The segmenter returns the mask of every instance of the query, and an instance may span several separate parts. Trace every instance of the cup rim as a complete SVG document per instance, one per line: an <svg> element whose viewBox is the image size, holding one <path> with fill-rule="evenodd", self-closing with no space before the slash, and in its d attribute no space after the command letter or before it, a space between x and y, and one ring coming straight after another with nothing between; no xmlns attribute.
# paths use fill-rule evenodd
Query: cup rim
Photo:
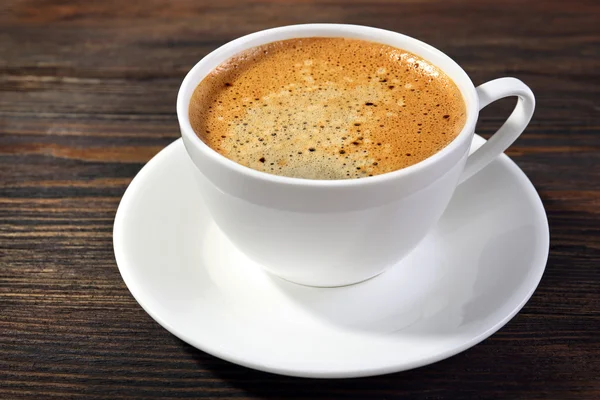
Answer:
<svg viewBox="0 0 600 400"><path fill-rule="evenodd" d="M411 175L427 169L457 149L474 131L476 121L478 117L478 98L475 87L466 73L454 60L438 49L426 43L412 37L396 32L383 29L359 25L326 23L302 24L284 26L258 31L233 40L219 47L208 54L195 64L186 75L178 91L176 109L182 136L186 139L188 143L196 147L203 155L231 172L262 181L282 185L289 185L305 187L350 187L377 184ZM190 86L198 70L204 67L221 53L229 51L236 46L241 47L235 54L256 46L273 42L281 39L268 40L269 37L288 31L296 31L300 33L310 32L311 30L326 31L333 34L340 33L329 37L346 37L342 34L349 31L370 34L396 35L399 40L411 41L425 52L432 53L444 59L457 70L455 74L460 75L463 81L468 83L467 87L461 87L446 69L434 64L454 80L462 95L466 105L467 118L461 131L451 142L439 151L427 158L407 167L377 175L355 179L345 179L325 180L290 177L259 171L242 165L222 155L211 148L199 138L193 129L189 120L189 98L186 102L185 90ZM248 43L260 38L265 38L260 44L247 45ZM467 94L475 101L470 105L467 101ZM212 66L209 71L214 70L221 62ZM379 42L375 38L366 40ZM315 33L314 37L323 36ZM426 59L422 54L416 54Z"/></svg>

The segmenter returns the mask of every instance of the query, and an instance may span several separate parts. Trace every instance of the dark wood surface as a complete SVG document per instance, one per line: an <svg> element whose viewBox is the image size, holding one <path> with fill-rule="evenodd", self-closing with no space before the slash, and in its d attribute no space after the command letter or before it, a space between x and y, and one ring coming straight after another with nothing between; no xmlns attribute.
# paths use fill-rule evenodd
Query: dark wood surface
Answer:
<svg viewBox="0 0 600 400"><path fill-rule="evenodd" d="M0 10L0 398L68 399L73 398L249 398L461 399L480 398L519 399L600 399L600 16L599 1L371 1L143 1L101 1L2 0ZM398 31L421 39L443 50L465 68L476 85L500 76L516 76L532 87L539 104L529 129L508 152L534 183L545 204L551 228L551 250L545 276L529 303L506 327L479 345L445 361L416 370L373 378L323 381L282 377L246 369L207 355L172 336L151 319L134 300L121 279L114 260L111 235L116 206L130 181L148 159L179 136L175 110L176 92L185 73L208 52L236 37L269 27L306 22L336 22L368 25ZM488 136L505 119L514 102L504 101L484 110L477 132Z"/></svg>

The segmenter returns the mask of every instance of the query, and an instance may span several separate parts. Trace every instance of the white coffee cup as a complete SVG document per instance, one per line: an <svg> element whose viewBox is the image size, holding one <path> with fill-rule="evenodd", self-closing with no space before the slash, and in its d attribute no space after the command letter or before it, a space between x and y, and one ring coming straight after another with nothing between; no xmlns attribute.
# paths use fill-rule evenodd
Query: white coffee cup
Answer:
<svg viewBox="0 0 600 400"><path fill-rule="evenodd" d="M377 275L395 264L416 247L441 216L458 184L479 171L505 150L520 135L531 119L535 105L534 95L526 85L514 78L502 78L488 82L476 88L462 68L440 51L420 41L398 33L369 27L337 24L308 24L282 27L253 33L230 42L212 52L195 65L184 79L177 97L177 113L186 150L196 167L196 175L204 200L216 223L234 245L273 274L290 281L310 286L338 286L356 283ZM271 42L301 37L346 37L377 42L403 49L418 55L442 69L458 86L466 103L467 120L461 132L448 146L425 160L403 169L367 178L343 180L313 180L276 176L248 168L226 158L213 150L197 137L190 124L188 110L191 95L203 78L225 60L244 50ZM469 151L479 110L493 101L515 95L518 99L516 107L504 125L479 149L469 156Z"/></svg>

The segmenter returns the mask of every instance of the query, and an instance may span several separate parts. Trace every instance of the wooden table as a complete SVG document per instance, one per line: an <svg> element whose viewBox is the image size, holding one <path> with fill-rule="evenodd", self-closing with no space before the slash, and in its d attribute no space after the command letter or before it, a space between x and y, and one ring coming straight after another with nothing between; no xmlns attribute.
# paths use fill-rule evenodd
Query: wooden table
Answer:
<svg viewBox="0 0 600 400"><path fill-rule="evenodd" d="M205 1L94 1L4 0L0 6L0 399L99 398L310 398L537 399L600 399L600 96L600 4L596 1L373 1ZM505 328L474 348L437 364L406 372L366 379L317 381L276 376L239 367L206 354L177 339L152 320L134 300L121 279L114 259L111 232L117 204L132 178L152 156L179 136L174 102L180 82L192 65L213 49L236 37L269 27L306 22L337 22L369 25L402 32L435 45L461 64L476 84L501 76L516 76L531 86L539 102L531 126L508 152L534 183L545 204L551 228L551 250L545 276L530 302ZM506 117L514 101L507 100L484 110L477 132L489 136Z"/></svg>

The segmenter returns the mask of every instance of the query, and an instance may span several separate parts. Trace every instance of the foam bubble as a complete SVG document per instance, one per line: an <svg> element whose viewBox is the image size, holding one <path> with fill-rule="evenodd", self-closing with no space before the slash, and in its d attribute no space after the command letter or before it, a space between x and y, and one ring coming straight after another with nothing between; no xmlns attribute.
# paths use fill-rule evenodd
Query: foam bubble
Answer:
<svg viewBox="0 0 600 400"><path fill-rule="evenodd" d="M349 179L376 175L406 167L427 158L448 144L463 127L466 117L464 101L454 83L438 68L411 53L376 43L340 38L308 38L282 41L251 49L220 65L199 84L192 97L189 110L191 124L198 136L219 153L245 166L272 174L315 179Z"/></svg>

